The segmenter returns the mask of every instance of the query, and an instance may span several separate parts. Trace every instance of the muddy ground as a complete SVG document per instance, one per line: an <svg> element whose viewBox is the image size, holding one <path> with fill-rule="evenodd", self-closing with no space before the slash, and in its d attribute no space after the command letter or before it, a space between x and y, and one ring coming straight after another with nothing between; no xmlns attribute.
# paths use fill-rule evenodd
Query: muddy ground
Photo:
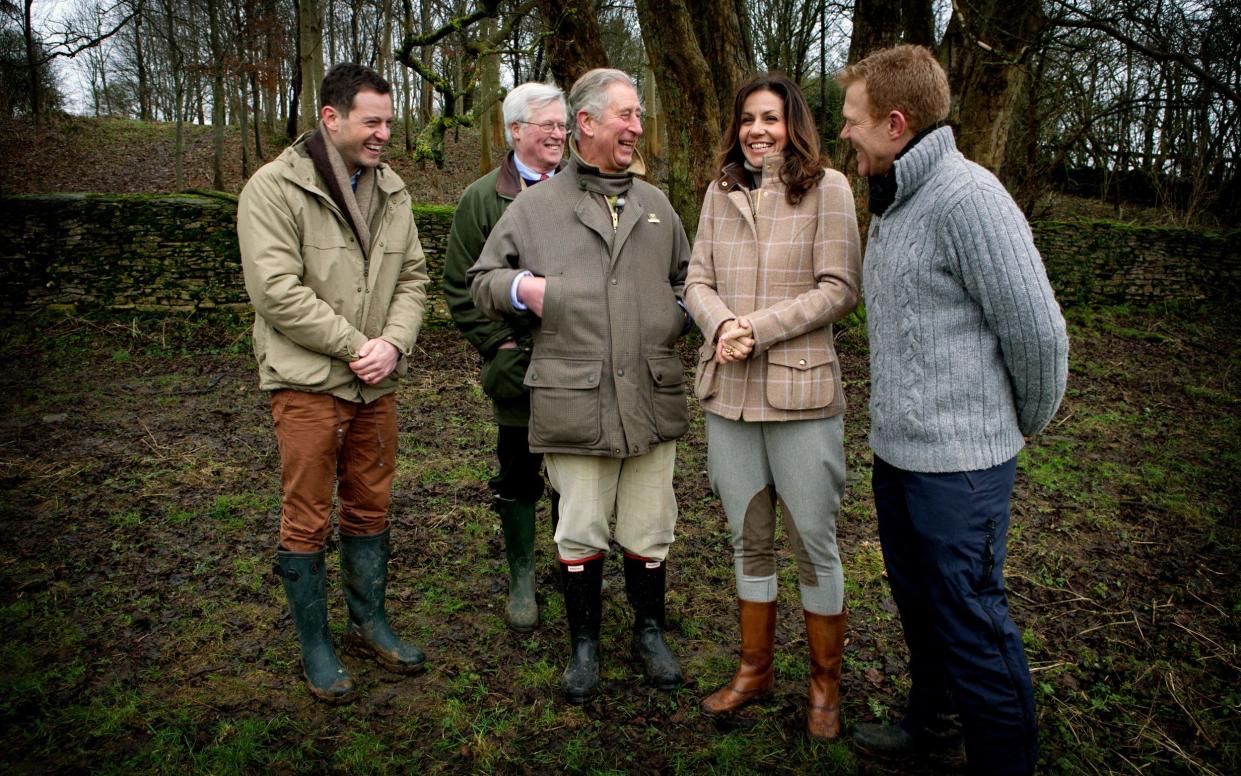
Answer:
<svg viewBox="0 0 1241 776"><path fill-rule="evenodd" d="M427 650L431 669L408 679L346 657L363 690L357 703L334 709L312 701L299 680L297 648L278 582L270 573L278 513L277 456L265 397L257 389L244 316L69 318L50 314L3 323L0 430L0 634L0 764L19 773L429 773L570 771L588 773L952 773L961 763L952 755L923 764L867 759L847 742L814 745L802 735L807 662L793 566L786 551L782 569L776 693L731 719L715 722L698 712L698 699L731 675L737 634L727 529L706 483L701 414L693 401L691 434L680 444L676 487L682 516L670 562L670 637L690 682L674 694L646 688L630 653L619 557L609 561L605 590L603 692L595 703L569 707L556 690L568 643L544 511L538 539L542 625L533 635L514 635L501 621L505 576L498 525L487 504L493 428L476 379L476 358L457 334L439 325L426 330L400 400L401 448L392 518L395 542L388 607L395 626ZM1241 327L1233 309L1071 310L1072 368L1068 396L1053 426L1021 455L1007 568L1013 613L1024 632L1036 688L1044 770L1053 773L1236 773L1241 767L1241 695L1237 504L1241 391ZM840 332L839 347L847 379L849 491L840 529L851 614L844 683L846 722L898 718L907 684L903 641L883 574L869 485L865 335L856 326ZM331 614L338 637L345 617L333 566Z"/></svg>

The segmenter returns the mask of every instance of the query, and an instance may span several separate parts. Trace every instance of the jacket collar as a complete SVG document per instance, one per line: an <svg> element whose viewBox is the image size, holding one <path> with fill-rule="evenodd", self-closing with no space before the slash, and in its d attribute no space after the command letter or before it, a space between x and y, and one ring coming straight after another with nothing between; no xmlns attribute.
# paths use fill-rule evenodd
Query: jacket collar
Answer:
<svg viewBox="0 0 1241 776"><path fill-rule="evenodd" d="M519 194L524 186L524 182L517 170L515 162L515 152L510 149L501 165L496 185L496 192L500 197L511 200ZM566 162L563 157L555 169L558 173L565 168Z"/></svg>
<svg viewBox="0 0 1241 776"><path fill-rule="evenodd" d="M627 189L635 176L645 177L647 172L645 162L639 151L635 148L634 155L630 165L625 171L618 173L606 173L599 170L599 168L584 161L579 152L574 138L570 138L568 144L570 162L575 168L579 177L583 179L588 177L600 181L626 181L625 186L622 190ZM615 192L599 192L611 195Z"/></svg>
<svg viewBox="0 0 1241 776"><path fill-rule="evenodd" d="M746 191L751 188L751 174L741 162L729 162L724 166L718 179L718 185L723 192L739 191ZM783 163L783 157L779 154L771 154L764 157L762 171L762 188L783 192L785 185L780 175L780 169Z"/></svg>
<svg viewBox="0 0 1241 776"><path fill-rule="evenodd" d="M298 137L276 160L286 164L284 172L286 179L312 192L330 200L331 198L322 181L318 180L313 162L305 143L316 130L309 130ZM388 196L406 189L406 184L391 168L387 163L381 163L375 171L377 188Z"/></svg>

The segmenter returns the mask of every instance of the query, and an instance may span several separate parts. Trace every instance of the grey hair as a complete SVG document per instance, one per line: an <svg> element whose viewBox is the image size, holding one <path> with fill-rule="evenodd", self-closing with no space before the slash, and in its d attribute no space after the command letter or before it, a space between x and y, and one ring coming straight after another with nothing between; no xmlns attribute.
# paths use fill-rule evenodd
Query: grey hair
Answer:
<svg viewBox="0 0 1241 776"><path fill-rule="evenodd" d="M584 109L595 121L602 120L603 114L608 105L607 89L614 83L621 82L637 90L636 83L628 74L620 70L607 68L595 68L579 77L570 90L569 101L574 127L576 129L576 115Z"/></svg>
<svg viewBox="0 0 1241 776"><path fill-rule="evenodd" d="M505 139L508 146L513 147L511 125L518 122L527 121L533 112L553 102L559 102L561 106L567 110L563 91L552 83L528 82L520 85L511 90L504 99L502 107Z"/></svg>

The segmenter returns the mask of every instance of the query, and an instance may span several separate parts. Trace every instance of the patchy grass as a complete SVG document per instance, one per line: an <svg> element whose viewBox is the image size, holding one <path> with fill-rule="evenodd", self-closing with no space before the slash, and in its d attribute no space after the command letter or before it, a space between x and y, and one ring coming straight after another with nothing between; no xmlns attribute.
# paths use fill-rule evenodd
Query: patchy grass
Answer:
<svg viewBox="0 0 1241 776"><path fill-rule="evenodd" d="M7 322L0 343L6 361L0 417L0 503L7 539L0 549L0 760L10 772L381 774L556 771L591 773L927 773L956 771L959 757L918 764L869 760L845 739L829 747L807 741L803 732L807 660L791 555L782 551L776 690L770 698L722 721L704 717L696 704L734 670L737 630L727 527L706 483L701 411L691 401L691 432L679 447L676 483L681 514L670 566L669 634L691 684L671 694L645 687L632 653L619 559L606 566L602 696L584 707L570 707L557 694L568 644L545 505L537 537L542 625L533 634L513 634L503 624L503 544L487 493L494 435L470 348L452 331L428 330L400 396L401 440L392 513L395 537L388 610L396 628L427 649L431 668L421 677L399 677L345 655L363 690L358 702L336 709L313 702L300 683L297 648L278 583L269 572L278 525L278 462L266 398L256 390L244 316L133 317L39 317ZM1040 716L1043 772L1233 773L1241 769L1241 696L1237 504L1241 325L1229 309L1071 309L1072 362L1068 397L1054 423L1020 456L1008 568L1010 599L1030 657ZM899 719L908 685L904 647L874 525L866 434L866 340L856 325L838 338L850 406L846 421L850 489L838 524L851 614L843 693L845 722ZM338 638L345 619L335 547L329 549L330 618Z"/></svg>

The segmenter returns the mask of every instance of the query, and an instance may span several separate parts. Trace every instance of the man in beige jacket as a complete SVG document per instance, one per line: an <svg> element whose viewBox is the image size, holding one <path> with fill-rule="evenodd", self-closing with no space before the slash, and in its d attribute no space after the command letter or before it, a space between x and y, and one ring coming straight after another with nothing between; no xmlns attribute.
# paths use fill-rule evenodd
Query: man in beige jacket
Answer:
<svg viewBox="0 0 1241 776"><path fill-rule="evenodd" d="M530 451L543 454L551 484L560 495L560 518L556 533L573 652L562 682L568 700L579 703L594 695L598 681L602 567L610 547L609 518L615 513L615 539L625 552L626 591L634 612L634 642L651 680L663 690L679 686L683 677L663 638L666 557L673 538L677 509L672 485L676 441L688 428L683 369L674 345L688 323L681 299L690 249L681 223L664 194L644 181L635 143L642 133L641 107L631 79L618 70L595 69L580 77L570 92L570 115L575 126L569 163L560 174L517 197L491 232L478 261L469 271L471 296L479 310L490 317L534 316L533 355L523 383L531 390Z"/></svg>
<svg viewBox="0 0 1241 776"><path fill-rule="evenodd" d="M424 310L428 278L405 184L379 157L390 135L393 112L389 83L369 68L343 63L329 72L322 83L320 125L254 174L240 194L238 232L247 291L255 308L254 343L262 390L269 391L281 461L283 498L276 572L282 579L301 647L303 671L311 693L332 704L352 699L355 682L336 656L327 622L324 558L335 487L339 507L341 574L350 615L344 642L350 652L373 658L390 670L408 674L422 668L425 658L420 650L393 635L384 608L389 550L388 509L394 472L397 428L394 391L415 343Z"/></svg>

